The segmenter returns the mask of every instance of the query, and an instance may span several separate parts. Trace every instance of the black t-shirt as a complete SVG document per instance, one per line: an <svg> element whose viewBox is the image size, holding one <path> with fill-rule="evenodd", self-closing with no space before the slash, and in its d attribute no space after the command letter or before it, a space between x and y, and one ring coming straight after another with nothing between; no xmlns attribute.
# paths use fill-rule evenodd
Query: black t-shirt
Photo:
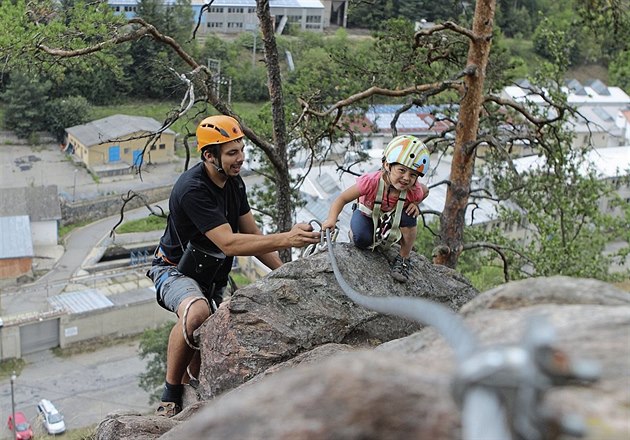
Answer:
<svg viewBox="0 0 630 440"><path fill-rule="evenodd" d="M230 225L234 233L238 233L238 223L239 217L249 212L250 208L247 198L245 184L240 176L230 177L223 188L214 184L207 174L202 161L185 172L179 177L172 190L169 200L169 214L165 231L160 241L160 246L167 259L175 264L179 261L188 242L192 243L195 247L215 252L220 250L214 243L205 236L206 232L226 223ZM226 281L231 268L233 257L228 257L216 277L217 281Z"/></svg>

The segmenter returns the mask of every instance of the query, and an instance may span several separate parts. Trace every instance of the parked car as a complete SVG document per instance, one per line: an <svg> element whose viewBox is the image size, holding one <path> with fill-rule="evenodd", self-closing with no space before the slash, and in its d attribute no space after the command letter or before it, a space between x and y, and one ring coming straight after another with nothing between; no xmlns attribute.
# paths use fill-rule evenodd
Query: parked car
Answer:
<svg viewBox="0 0 630 440"><path fill-rule="evenodd" d="M59 412L50 400L42 399L37 405L38 412L42 418L43 424L47 432L53 435L65 432L66 428L63 415Z"/></svg>
<svg viewBox="0 0 630 440"><path fill-rule="evenodd" d="M16 436L17 440L31 440L33 437L33 433L30 424L25 416L23 412L15 412L15 420L13 420L13 414L9 415L7 424L9 428L9 430L13 432L14 426L15 425Z"/></svg>

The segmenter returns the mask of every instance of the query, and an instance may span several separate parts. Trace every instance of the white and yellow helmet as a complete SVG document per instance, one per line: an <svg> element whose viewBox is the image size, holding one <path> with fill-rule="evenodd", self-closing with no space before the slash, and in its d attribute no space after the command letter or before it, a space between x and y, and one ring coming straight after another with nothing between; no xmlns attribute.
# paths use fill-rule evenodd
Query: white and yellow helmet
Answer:
<svg viewBox="0 0 630 440"><path fill-rule="evenodd" d="M387 163L392 164L397 163L417 171L421 177L427 173L430 165L430 154L428 149L422 141L414 136L410 135L402 135L396 137L390 141L384 151L384 159Z"/></svg>

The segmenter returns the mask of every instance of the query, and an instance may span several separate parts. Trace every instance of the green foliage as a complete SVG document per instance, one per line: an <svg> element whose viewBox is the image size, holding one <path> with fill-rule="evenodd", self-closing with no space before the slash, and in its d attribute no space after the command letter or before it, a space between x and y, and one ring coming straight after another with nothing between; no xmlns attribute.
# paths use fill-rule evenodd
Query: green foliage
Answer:
<svg viewBox="0 0 630 440"><path fill-rule="evenodd" d="M348 26L351 28L355 27L373 29L379 29L382 23L393 18L401 18L412 22L424 20L430 21L447 20L455 19L463 13L465 6L462 2L454 0L449 0L441 2L437 2L432 0L387 0L385 1L353 1L349 2L348 11Z"/></svg>
<svg viewBox="0 0 630 440"><path fill-rule="evenodd" d="M568 66L576 59L577 55L576 49L577 43L572 33L568 24L560 22L553 22L550 18L544 17L534 32L533 41L534 51L540 56L550 61L560 58L563 66Z"/></svg>
<svg viewBox="0 0 630 440"><path fill-rule="evenodd" d="M611 84L621 87L626 93L630 94L630 49L619 52L611 62L609 66L609 76Z"/></svg>
<svg viewBox="0 0 630 440"><path fill-rule="evenodd" d="M51 101L48 105L48 116L49 122L47 131L54 135L59 142L63 142L65 135L65 128L86 123L91 120L91 107L87 100L82 96L71 96L66 98L57 98Z"/></svg>
<svg viewBox="0 0 630 440"><path fill-rule="evenodd" d="M22 370L26 365L26 361L21 358L11 358L0 361L0 378L4 380L9 378L15 372L18 376Z"/></svg>
<svg viewBox="0 0 630 440"><path fill-rule="evenodd" d="M517 173L500 157L486 163L486 174L492 178L492 186L499 197L506 198L510 201L500 205L498 228L503 225L509 232L514 224L519 224L525 235L510 242L505 237L495 236L484 239L517 251L509 252L508 263L511 267L511 277L563 275L578 277L590 277L605 280L610 278L608 271L613 257L604 253L606 245L624 235L628 218L619 218L602 211L599 201L614 197L612 187L597 175L594 166L586 161L587 147L572 147L572 134L567 132L564 124L569 116L567 112L558 123L538 127L537 146L539 150L537 165L528 170ZM562 105L566 98L559 88L557 74L560 60L553 64L543 64L536 84L544 85L549 96L553 101Z"/></svg>
<svg viewBox="0 0 630 440"><path fill-rule="evenodd" d="M252 281L244 275L238 271L231 271L230 276L238 287L239 288L243 287L247 285L251 284Z"/></svg>
<svg viewBox="0 0 630 440"><path fill-rule="evenodd" d="M496 22L506 36L519 39L530 38L534 30L534 26L531 17L534 16L532 11L523 6L519 7L510 7L505 4L507 3L499 0L497 9Z"/></svg>
<svg viewBox="0 0 630 440"><path fill-rule="evenodd" d="M166 225L166 218L152 215L142 219L126 221L117 228L117 233L123 233L144 232L160 230L164 229Z"/></svg>
<svg viewBox="0 0 630 440"><path fill-rule="evenodd" d="M33 133L39 131L45 131L49 129L48 120L48 95L52 84L48 81L42 81L36 76L17 71L12 74L12 79L2 97L6 104L6 110L3 123L6 128L15 132L18 137L23 138L27 138Z"/></svg>
<svg viewBox="0 0 630 440"><path fill-rule="evenodd" d="M168 341L173 324L171 323L165 323L157 328L146 330L142 335L139 347L140 351L140 357L144 359L148 358L147 369L145 372L140 374L139 386L150 394L150 402L153 403L159 401L161 394L161 387L163 386L166 373L166 360Z"/></svg>
<svg viewBox="0 0 630 440"><path fill-rule="evenodd" d="M439 223L437 219L428 220L431 218L426 216L423 223L423 217L421 215L418 219L418 225L416 238L413 246L415 251L419 254L423 255L429 259L433 258L432 257L433 250L437 242L437 231L439 231Z"/></svg>
<svg viewBox="0 0 630 440"><path fill-rule="evenodd" d="M473 269L466 264L458 263L458 269L471 283L479 292L483 292L505 283L503 268L495 265L477 266Z"/></svg>

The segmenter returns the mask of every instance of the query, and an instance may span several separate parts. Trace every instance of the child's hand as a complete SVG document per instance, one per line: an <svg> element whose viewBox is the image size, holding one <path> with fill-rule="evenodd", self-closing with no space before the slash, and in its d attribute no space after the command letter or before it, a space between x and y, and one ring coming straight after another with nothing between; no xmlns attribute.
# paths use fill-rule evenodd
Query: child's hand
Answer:
<svg viewBox="0 0 630 440"><path fill-rule="evenodd" d="M334 230L337 220L335 218L334 220L326 219L322 224L321 229L322 227L322 233L325 233L326 229L330 229L332 233L333 229Z"/></svg>
<svg viewBox="0 0 630 440"><path fill-rule="evenodd" d="M408 215L414 218L415 218L419 215L420 211L418 205L411 203L406 207L405 211Z"/></svg>

